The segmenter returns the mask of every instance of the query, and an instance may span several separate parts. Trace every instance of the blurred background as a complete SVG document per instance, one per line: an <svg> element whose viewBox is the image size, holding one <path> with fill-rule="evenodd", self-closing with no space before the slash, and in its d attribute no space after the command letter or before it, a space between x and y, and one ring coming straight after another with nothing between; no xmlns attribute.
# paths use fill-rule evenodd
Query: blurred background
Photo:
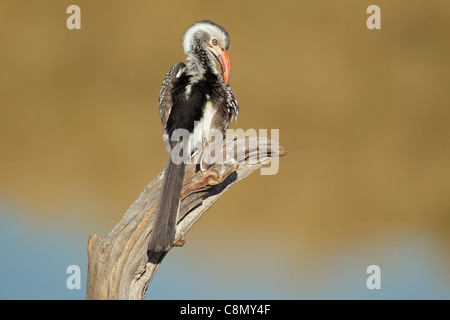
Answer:
<svg viewBox="0 0 450 320"><path fill-rule="evenodd" d="M289 153L281 159L278 173L273 176L251 175L223 196L189 233L185 247L172 249L148 288L147 299L450 299L450 42L450 2L444 0L416 1L233 1L218 3L210 1L24 1L2 0L0 10L0 299L84 299L87 264L86 243L90 234L106 235L150 180L164 167L167 158L157 104L162 79L173 64L185 60L181 44L184 31L195 21L206 18L225 26L230 35L231 85L242 109L237 123L231 128L279 129L281 143ZM80 265L82 280L80 291L66 289L67 266ZM73 3L81 7L81 30L66 29L67 7ZM381 7L381 30L368 30L366 8L373 3ZM374 264L381 268L381 290L366 289L367 267Z"/></svg>

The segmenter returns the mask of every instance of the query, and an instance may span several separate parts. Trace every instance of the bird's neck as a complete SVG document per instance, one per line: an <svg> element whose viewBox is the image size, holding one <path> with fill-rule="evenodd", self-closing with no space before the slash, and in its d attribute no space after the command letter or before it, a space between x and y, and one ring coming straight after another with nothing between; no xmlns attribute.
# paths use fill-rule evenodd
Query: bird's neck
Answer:
<svg viewBox="0 0 450 320"><path fill-rule="evenodd" d="M204 78L205 73L209 72L214 73L219 73L216 69L214 58L204 50L199 51L195 52L188 55L187 58L186 71L191 77L191 82L198 82Z"/></svg>

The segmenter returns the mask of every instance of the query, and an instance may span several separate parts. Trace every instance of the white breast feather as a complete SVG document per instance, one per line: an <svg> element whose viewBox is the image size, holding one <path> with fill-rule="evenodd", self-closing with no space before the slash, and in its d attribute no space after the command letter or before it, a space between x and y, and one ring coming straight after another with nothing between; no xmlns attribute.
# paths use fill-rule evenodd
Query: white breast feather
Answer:
<svg viewBox="0 0 450 320"><path fill-rule="evenodd" d="M217 110L209 100L206 104L202 119L195 123L194 129L194 133L191 137L191 153L197 149L202 148L204 142L207 136L210 129L213 117Z"/></svg>

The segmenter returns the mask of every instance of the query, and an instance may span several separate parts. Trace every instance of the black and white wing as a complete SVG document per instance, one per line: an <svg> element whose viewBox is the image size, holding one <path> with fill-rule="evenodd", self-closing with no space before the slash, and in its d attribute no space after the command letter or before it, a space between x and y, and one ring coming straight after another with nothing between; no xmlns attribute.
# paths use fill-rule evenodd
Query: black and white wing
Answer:
<svg viewBox="0 0 450 320"><path fill-rule="evenodd" d="M179 72L186 67L184 63L179 62L173 66L166 75L163 81L159 97L159 103L158 101L160 117L163 128L165 128L168 119L173 105L172 96L172 92L173 84Z"/></svg>
<svg viewBox="0 0 450 320"><path fill-rule="evenodd" d="M228 84L227 89L227 103L228 113L230 117L230 122L232 122L233 118L232 120L233 116L234 116L237 123L237 117L239 113L239 105L232 91L230 86Z"/></svg>

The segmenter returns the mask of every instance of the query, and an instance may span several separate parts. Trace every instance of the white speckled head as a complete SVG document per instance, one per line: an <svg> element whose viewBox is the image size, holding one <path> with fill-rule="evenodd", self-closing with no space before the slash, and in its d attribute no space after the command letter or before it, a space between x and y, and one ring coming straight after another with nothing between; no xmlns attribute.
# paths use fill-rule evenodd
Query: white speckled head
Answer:
<svg viewBox="0 0 450 320"><path fill-rule="evenodd" d="M227 32L224 28L213 22L209 20L201 20L192 25L186 32L183 38L183 46L185 54L188 55L193 52L203 49L205 49L209 42L215 39L218 41L220 47L224 50L228 50L230 40Z"/></svg>

